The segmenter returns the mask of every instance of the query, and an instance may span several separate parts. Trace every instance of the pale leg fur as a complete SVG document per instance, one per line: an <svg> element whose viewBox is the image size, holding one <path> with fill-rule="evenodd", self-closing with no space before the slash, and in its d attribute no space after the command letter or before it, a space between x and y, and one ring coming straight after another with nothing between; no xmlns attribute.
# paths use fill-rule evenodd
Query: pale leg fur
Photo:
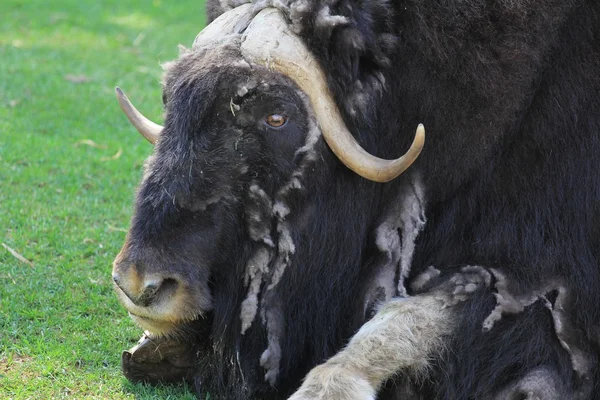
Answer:
<svg viewBox="0 0 600 400"><path fill-rule="evenodd" d="M430 360L442 352L445 340L454 330L452 307L448 307L448 296L439 292L402 299L397 299L385 304L375 316L361 328L344 349L325 363L311 370L301 387L289 400L317 400L321 399L350 400L374 400L378 389L385 381L401 371L412 376L419 376L426 372Z"/></svg>

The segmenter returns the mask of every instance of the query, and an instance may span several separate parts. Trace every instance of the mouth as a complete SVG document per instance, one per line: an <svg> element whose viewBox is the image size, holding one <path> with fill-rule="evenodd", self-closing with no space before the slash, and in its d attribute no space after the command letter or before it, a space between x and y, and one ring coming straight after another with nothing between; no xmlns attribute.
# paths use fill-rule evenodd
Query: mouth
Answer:
<svg viewBox="0 0 600 400"><path fill-rule="evenodd" d="M181 295L169 297L168 301L164 302L159 301L155 304L147 306L143 304L139 305L135 304L129 296L119 287L115 285L115 290L120 301L133 321L144 330L149 332L154 337L173 336L182 329L188 323L197 319L203 315L206 310L193 306L197 303L193 297Z"/></svg>

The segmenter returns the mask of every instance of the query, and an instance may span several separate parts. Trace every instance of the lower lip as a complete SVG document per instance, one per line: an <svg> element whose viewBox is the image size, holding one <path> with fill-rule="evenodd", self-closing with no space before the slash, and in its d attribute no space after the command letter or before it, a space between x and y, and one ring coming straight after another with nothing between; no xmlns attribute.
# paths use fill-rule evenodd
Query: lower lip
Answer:
<svg viewBox="0 0 600 400"><path fill-rule="evenodd" d="M129 313L130 317L141 327L146 330L154 334L161 334L168 331L172 328L171 324L161 321L146 317L140 316L135 314Z"/></svg>
<svg viewBox="0 0 600 400"><path fill-rule="evenodd" d="M133 318L145 321L157 322L161 322L151 318L138 315L134 314L130 312L129 311L129 315Z"/></svg>

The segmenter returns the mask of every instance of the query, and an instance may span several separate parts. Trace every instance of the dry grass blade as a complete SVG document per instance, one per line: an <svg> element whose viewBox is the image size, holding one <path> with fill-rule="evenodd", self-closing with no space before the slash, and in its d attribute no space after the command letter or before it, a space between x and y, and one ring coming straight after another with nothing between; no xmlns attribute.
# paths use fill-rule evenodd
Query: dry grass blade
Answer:
<svg viewBox="0 0 600 400"><path fill-rule="evenodd" d="M133 46L136 47L138 47L145 38L146 36L143 32L139 34L138 35L133 42Z"/></svg>
<svg viewBox="0 0 600 400"><path fill-rule="evenodd" d="M68 74L64 76L64 79L72 83L73 83L77 84L90 82L92 80L87 76L82 74L78 75L72 74Z"/></svg>
<svg viewBox="0 0 600 400"><path fill-rule="evenodd" d="M107 228L110 232L114 231L127 233L128 231L127 229L113 226L114 225L107 224Z"/></svg>
<svg viewBox="0 0 600 400"><path fill-rule="evenodd" d="M108 157L103 157L102 156L101 161L105 161L116 160L121 157L122 153L123 153L122 148L119 148L119 149L115 155Z"/></svg>
<svg viewBox="0 0 600 400"><path fill-rule="evenodd" d="M25 263L31 266L32 268L34 265L34 264L16 251L4 243L2 243L2 246L12 255L20 261Z"/></svg>
<svg viewBox="0 0 600 400"><path fill-rule="evenodd" d="M92 140L88 139L83 139L81 140L80 140L75 143L74 144L75 147L78 147L82 145L90 146L91 147L101 149L105 149L109 148L105 145L103 145L99 144Z"/></svg>

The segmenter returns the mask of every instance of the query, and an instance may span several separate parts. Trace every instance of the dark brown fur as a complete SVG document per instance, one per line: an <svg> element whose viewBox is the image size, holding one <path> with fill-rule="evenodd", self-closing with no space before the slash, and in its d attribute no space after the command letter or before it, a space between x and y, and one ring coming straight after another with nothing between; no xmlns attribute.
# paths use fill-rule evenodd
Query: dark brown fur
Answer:
<svg viewBox="0 0 600 400"><path fill-rule="evenodd" d="M292 392L309 369L337 351L366 319L363 300L376 296L363 291L376 278L370 267L381 260L374 233L390 203L402 201L402 186L419 175L425 188L427 222L417 241L410 278L435 265L442 280L462 265L477 265L503 271L515 293L533 293L552 280L562 281L572 297L567 310L570 332L591 362L583 375L573 369L569 353L559 343L547 305L536 301L517 314L504 317L488 332L482 332L482 323L496 305L492 291L477 295L463 306L458 334L428 380L419 385L419 394L429 399L490 399L541 368L562 379L557 385L566 398L600 399L599 341L600 323L600 230L600 2L581 0L366 1L328 1L329 14L346 16L348 23L334 25L323 16L324 1L307 1L303 8L294 2L277 2L326 71L332 92L352 133L368 151L381 157L394 158L408 149L416 125L423 121L427 130L426 149L407 174L388 184L369 183L346 169L320 139L299 184L284 197L290 212L285 219L295 246L284 275L267 303L281 315L278 337L281 353L275 389L266 382L259 358L267 346L268 324L257 318L244 336L240 334L240 304L247 294L243 282L245 263L260 244L248 235L246 211L254 206L247 196L249 185L258 184L273 200L308 155L295 153L305 142L313 114L291 81L258 66L240 67L235 38L227 48L185 54L167 70L164 87L166 113L165 130L138 193L130 237L131 255L145 261L148 269L180 268L198 287L208 287L214 309L206 314L211 333L196 338L200 345L197 380L218 399L280 399ZM278 132L259 125L265 114L287 112L295 123ZM274 218L265 222L278 250L281 236ZM207 5L211 20L223 9L215 0ZM249 94L240 95L239 88L249 81L256 82ZM395 386L390 384L380 399L395 398ZM159 254L150 261L145 254Z"/></svg>

